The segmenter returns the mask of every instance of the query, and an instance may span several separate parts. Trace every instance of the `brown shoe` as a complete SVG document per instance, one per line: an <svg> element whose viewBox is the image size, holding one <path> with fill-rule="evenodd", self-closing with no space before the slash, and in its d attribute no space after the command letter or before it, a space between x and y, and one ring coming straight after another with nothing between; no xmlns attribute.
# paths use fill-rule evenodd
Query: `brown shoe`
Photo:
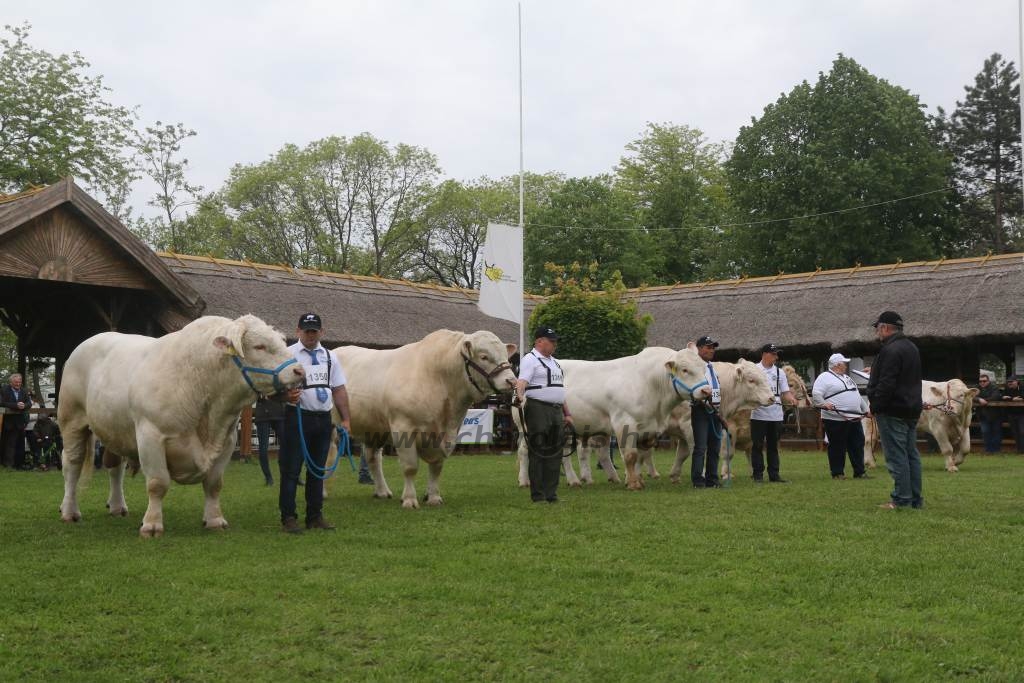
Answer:
<svg viewBox="0 0 1024 683"><path fill-rule="evenodd" d="M287 517L282 524L282 531L286 533L295 534L301 534L305 531L299 525L296 517Z"/></svg>
<svg viewBox="0 0 1024 683"><path fill-rule="evenodd" d="M883 510L900 510L901 507L890 501L879 505L879 508Z"/></svg>
<svg viewBox="0 0 1024 683"><path fill-rule="evenodd" d="M337 527L321 517L316 518L316 519L306 522L306 528L310 529L333 530Z"/></svg>

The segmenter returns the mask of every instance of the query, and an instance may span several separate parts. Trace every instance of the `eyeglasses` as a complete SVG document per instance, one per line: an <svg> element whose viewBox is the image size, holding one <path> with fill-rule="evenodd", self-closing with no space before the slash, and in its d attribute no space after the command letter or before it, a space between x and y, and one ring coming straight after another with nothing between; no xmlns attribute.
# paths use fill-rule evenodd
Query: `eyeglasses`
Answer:
<svg viewBox="0 0 1024 683"><path fill-rule="evenodd" d="M987 382L990 380L987 378L982 377L984 378L979 378L979 382Z"/></svg>

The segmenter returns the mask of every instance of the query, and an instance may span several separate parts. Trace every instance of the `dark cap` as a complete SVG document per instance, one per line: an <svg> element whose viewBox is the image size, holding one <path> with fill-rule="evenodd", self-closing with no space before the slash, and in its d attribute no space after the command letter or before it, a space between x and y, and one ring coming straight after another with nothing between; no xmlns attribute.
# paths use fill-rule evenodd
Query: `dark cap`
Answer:
<svg viewBox="0 0 1024 683"><path fill-rule="evenodd" d="M761 347L760 351L763 353L772 353L779 354L783 349L775 344L773 343L766 343Z"/></svg>
<svg viewBox="0 0 1024 683"><path fill-rule="evenodd" d="M1006 382L1019 382L1020 378L1016 375L1011 375L1006 378Z"/></svg>
<svg viewBox="0 0 1024 683"><path fill-rule="evenodd" d="M322 322L320 316L315 313L307 313L300 317L298 324L298 329L302 330L306 330L310 329L314 330L318 330L322 329Z"/></svg>
<svg viewBox="0 0 1024 683"><path fill-rule="evenodd" d="M893 311L884 311L879 315L877 320L871 326L876 327L880 324L887 324L902 327L904 324L902 317L897 313Z"/></svg>
<svg viewBox="0 0 1024 683"><path fill-rule="evenodd" d="M696 347L710 346L714 348L718 348L720 343L707 335L700 337L696 342Z"/></svg>
<svg viewBox="0 0 1024 683"><path fill-rule="evenodd" d="M547 338L557 342L559 336L553 328L548 326L539 326L534 333L534 339Z"/></svg>

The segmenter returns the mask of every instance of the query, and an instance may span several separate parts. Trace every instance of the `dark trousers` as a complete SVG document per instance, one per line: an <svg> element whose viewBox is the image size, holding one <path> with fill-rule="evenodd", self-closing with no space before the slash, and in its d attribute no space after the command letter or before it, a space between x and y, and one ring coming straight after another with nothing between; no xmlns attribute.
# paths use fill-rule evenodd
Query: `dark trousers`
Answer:
<svg viewBox="0 0 1024 683"><path fill-rule="evenodd" d="M564 440L564 419L561 406L542 403L536 400L528 400L523 410L526 424L528 452L528 472L530 480L531 498L534 502L556 500L561 468L562 452Z"/></svg>
<svg viewBox="0 0 1024 683"><path fill-rule="evenodd" d="M263 474L268 482L272 481L272 474L270 469L268 456L270 433L272 429L277 439L279 450L282 439L283 421L281 420L256 421L256 428L257 432L259 461Z"/></svg>
<svg viewBox="0 0 1024 683"><path fill-rule="evenodd" d="M298 425L298 410L289 406L286 410L278 458L280 474L279 506L282 522L289 517L297 517L296 506L297 485L304 463ZM333 426L330 413L319 414L302 412L302 435L313 462L322 469L325 465L330 447ZM305 480L306 522L314 521L322 516L323 494L323 481L308 471Z"/></svg>
<svg viewBox="0 0 1024 683"><path fill-rule="evenodd" d="M708 413L702 404L694 404L691 408L691 425L693 433L694 443L691 458L691 479L694 486L698 487L702 486L713 485L718 482L719 455L721 443L722 427L717 422L717 413Z"/></svg>
<svg viewBox="0 0 1024 683"><path fill-rule="evenodd" d="M1007 420L1015 445L1015 449L1018 454L1024 453L1024 411L1017 409L1008 409L1006 412Z"/></svg>
<svg viewBox="0 0 1024 683"><path fill-rule="evenodd" d="M25 429L13 428L15 429L3 429L0 441L0 452L2 452L2 463L5 467L17 469L22 469L25 464ZM20 418L20 415L13 415L6 418L11 420Z"/></svg>
<svg viewBox="0 0 1024 683"><path fill-rule="evenodd" d="M1001 450L1002 434L1002 426L1001 428L1002 417L1000 413L983 415L979 418L984 448L985 453L999 453Z"/></svg>
<svg viewBox="0 0 1024 683"><path fill-rule="evenodd" d="M831 476L845 475L845 461L847 456L853 469L854 476L861 476L865 473L864 458L864 449L865 439L862 425L860 420L822 420L828 440L828 458Z"/></svg>
<svg viewBox="0 0 1024 683"><path fill-rule="evenodd" d="M778 447L782 422L750 419L752 446L751 444L751 456L752 474L755 479L763 479L765 464L763 452L767 450L767 469L770 481L779 479L780 461Z"/></svg>

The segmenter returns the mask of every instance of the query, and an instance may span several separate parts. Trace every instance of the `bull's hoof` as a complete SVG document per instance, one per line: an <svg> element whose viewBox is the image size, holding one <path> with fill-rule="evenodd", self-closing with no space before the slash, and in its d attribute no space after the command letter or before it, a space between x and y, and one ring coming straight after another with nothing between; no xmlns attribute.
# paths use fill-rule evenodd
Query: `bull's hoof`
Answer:
<svg viewBox="0 0 1024 683"><path fill-rule="evenodd" d="M443 499L439 494L434 496L429 496L425 498L425 502L430 506L434 506L434 507L443 505Z"/></svg>
<svg viewBox="0 0 1024 683"><path fill-rule="evenodd" d="M656 471L652 473L651 472L650 477L653 479L660 479L661 476L659 472Z"/></svg>
<svg viewBox="0 0 1024 683"><path fill-rule="evenodd" d="M582 482L577 480L578 481L569 482L568 485L571 488L582 488Z"/></svg>
<svg viewBox="0 0 1024 683"><path fill-rule="evenodd" d="M644 490L644 484L642 480L638 479L627 483L627 489L635 491Z"/></svg>
<svg viewBox="0 0 1024 683"><path fill-rule="evenodd" d="M222 516L208 521L203 519L203 526L204 528L217 531L227 529L229 525L227 521Z"/></svg>
<svg viewBox="0 0 1024 683"><path fill-rule="evenodd" d="M140 527L139 534L141 538L155 538L163 536L164 530L162 524L144 524Z"/></svg>
<svg viewBox="0 0 1024 683"><path fill-rule="evenodd" d="M609 477L607 481L610 483L615 484L621 484L622 482L620 478L616 477L612 478L613 477Z"/></svg>
<svg viewBox="0 0 1024 683"><path fill-rule="evenodd" d="M402 502L402 507L405 509L417 509L420 507L418 501L414 498L404 498Z"/></svg>
<svg viewBox="0 0 1024 683"><path fill-rule="evenodd" d="M377 499L390 499L394 497L391 491L387 491L385 492L374 492L373 497Z"/></svg>
<svg viewBox="0 0 1024 683"><path fill-rule="evenodd" d="M113 508L109 508L108 504L109 512L110 516L117 517L117 516L124 517L128 516L128 511L127 507Z"/></svg>
<svg viewBox="0 0 1024 683"><path fill-rule="evenodd" d="M679 484L680 482L680 477L677 475L675 475L670 477L670 483L673 484Z"/></svg>
<svg viewBox="0 0 1024 683"><path fill-rule="evenodd" d="M519 482L518 487L522 489L523 488L528 488L530 484L529 483L528 481L524 483L523 482Z"/></svg>
<svg viewBox="0 0 1024 683"><path fill-rule="evenodd" d="M948 473L955 473L959 472L959 471L958 467L954 465L946 468Z"/></svg>
<svg viewBox="0 0 1024 683"><path fill-rule="evenodd" d="M62 514L61 517L62 521L66 523L78 523L81 519L81 514L77 512L69 514Z"/></svg>

